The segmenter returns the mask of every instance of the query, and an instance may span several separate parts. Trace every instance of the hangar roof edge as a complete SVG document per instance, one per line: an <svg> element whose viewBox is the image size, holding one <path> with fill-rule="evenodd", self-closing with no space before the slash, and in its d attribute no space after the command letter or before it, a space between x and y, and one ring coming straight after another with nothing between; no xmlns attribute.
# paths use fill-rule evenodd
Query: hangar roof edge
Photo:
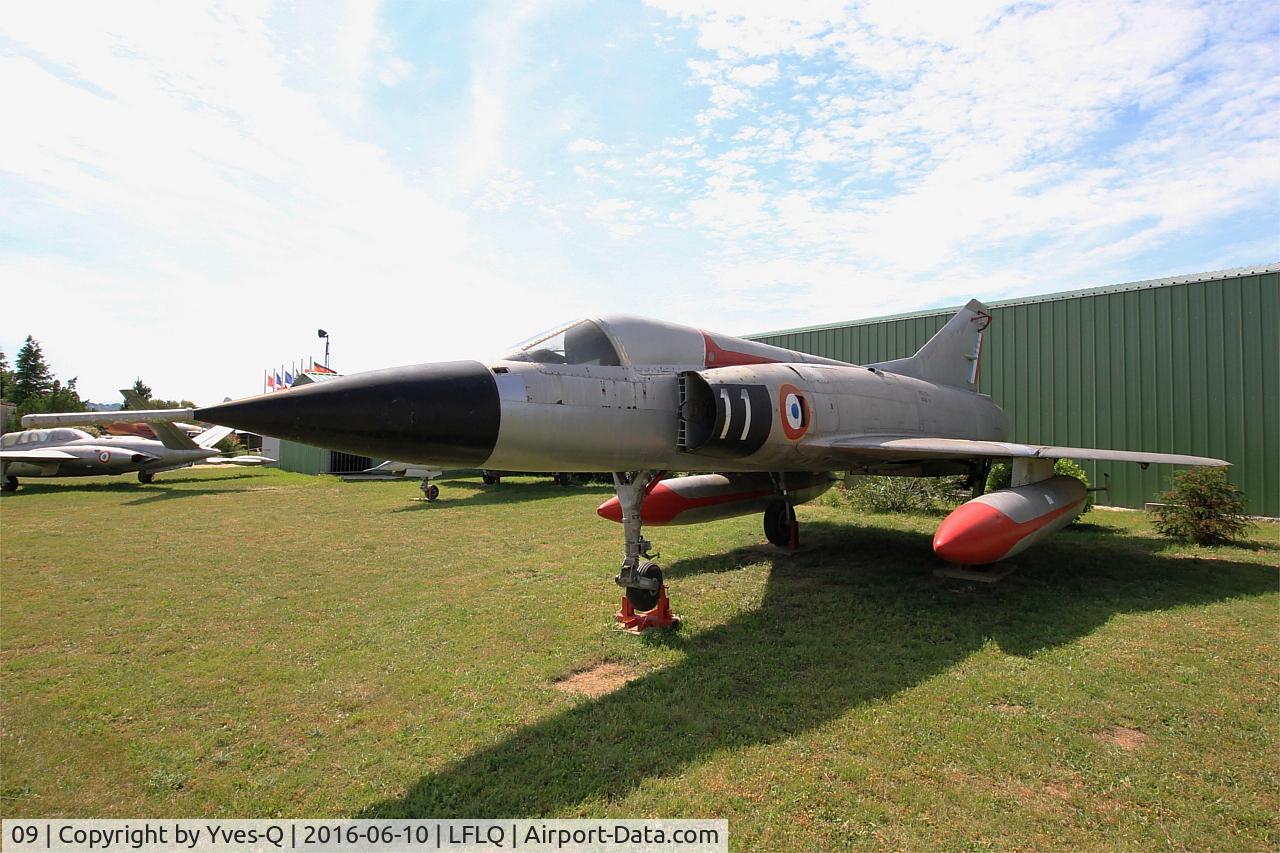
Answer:
<svg viewBox="0 0 1280 853"><path fill-rule="evenodd" d="M992 308L998 308L1055 301L1193 283L1204 283L1262 274L1280 272L1280 262L1242 267L1104 286L1029 296L985 303ZM955 313L961 305L926 309L910 312L754 333L742 336L747 339L756 339L784 334L792 334L826 330Z"/></svg>

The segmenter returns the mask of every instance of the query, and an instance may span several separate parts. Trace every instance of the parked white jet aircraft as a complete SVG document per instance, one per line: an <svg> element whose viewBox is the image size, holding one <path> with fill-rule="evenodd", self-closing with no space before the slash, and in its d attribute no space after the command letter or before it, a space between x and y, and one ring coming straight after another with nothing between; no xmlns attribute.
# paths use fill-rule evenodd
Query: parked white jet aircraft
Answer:
<svg viewBox="0 0 1280 853"><path fill-rule="evenodd" d="M1222 466L1223 460L1172 454L1029 445L1010 442L1007 414L988 397L975 392L989 312L972 300L912 357L860 366L660 321L628 317L582 320L543 335L493 362L450 362L378 370L196 410L198 419L358 454L436 465L510 471L614 471L617 494L599 513L624 525L625 555L617 580L637 611L655 607L662 584L661 570L652 560L642 525L693 522L763 511L766 535L775 543L796 544L795 507L830 487L832 471L923 476L969 474L979 483L992 460L1012 459L1014 487L973 499L953 512L938 529L933 546L942 558L964 564L990 563L1013 554L1070 522L1084 508L1086 492L1080 481L1052 473L1055 458ZM662 480L670 470L716 473Z"/></svg>
<svg viewBox="0 0 1280 853"><path fill-rule="evenodd" d="M18 477L57 477L111 475L136 472L140 483L150 483L156 473L186 467L219 455L214 446L232 431L229 427L213 427L192 438L171 423L153 423L159 440L130 436L93 436L81 430L72 428L35 429L5 434L0 439L0 467L4 491L13 492L19 487ZM236 464L263 464L262 457L232 457L227 460Z"/></svg>

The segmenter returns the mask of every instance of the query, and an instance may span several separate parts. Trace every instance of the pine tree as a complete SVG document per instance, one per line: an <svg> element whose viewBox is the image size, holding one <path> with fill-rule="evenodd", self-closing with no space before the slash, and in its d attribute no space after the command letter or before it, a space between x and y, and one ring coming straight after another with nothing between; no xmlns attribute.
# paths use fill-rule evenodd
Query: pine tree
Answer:
<svg viewBox="0 0 1280 853"><path fill-rule="evenodd" d="M46 362L39 342L29 335L17 355L11 388L8 392L11 396L10 402L16 404L18 417L31 413L83 411L86 407L80 398L76 387L77 381L74 377L65 384L54 378Z"/></svg>
<svg viewBox="0 0 1280 853"><path fill-rule="evenodd" d="M16 426L9 414L7 406L10 402L8 398L14 391L14 377L4 352L0 348L0 400L5 402L4 416L0 418L0 433L8 432Z"/></svg>
<svg viewBox="0 0 1280 853"><path fill-rule="evenodd" d="M2 349L0 349L0 400L7 400L9 395L13 392L14 377L6 357Z"/></svg>
<svg viewBox="0 0 1280 853"><path fill-rule="evenodd" d="M42 397L53 390L53 377L46 363L39 342L28 334L24 344L17 353L14 374L13 402L20 406L29 399Z"/></svg>

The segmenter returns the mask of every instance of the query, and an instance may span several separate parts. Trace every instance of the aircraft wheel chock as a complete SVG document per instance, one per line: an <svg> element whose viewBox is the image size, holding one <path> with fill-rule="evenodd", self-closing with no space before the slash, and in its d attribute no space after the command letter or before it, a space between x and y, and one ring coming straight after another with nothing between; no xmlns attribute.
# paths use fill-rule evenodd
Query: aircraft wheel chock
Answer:
<svg viewBox="0 0 1280 853"><path fill-rule="evenodd" d="M637 571L639 577L656 579L658 588L646 589L634 587L626 587L625 593L633 608L640 613L652 610L658 605L663 581L663 574L659 564L649 561L643 562Z"/></svg>
<svg viewBox="0 0 1280 853"><path fill-rule="evenodd" d="M790 547L792 543L791 532L793 523L795 523L795 510L785 501L779 500L769 505L765 512L763 525L766 537L770 543L780 547Z"/></svg>

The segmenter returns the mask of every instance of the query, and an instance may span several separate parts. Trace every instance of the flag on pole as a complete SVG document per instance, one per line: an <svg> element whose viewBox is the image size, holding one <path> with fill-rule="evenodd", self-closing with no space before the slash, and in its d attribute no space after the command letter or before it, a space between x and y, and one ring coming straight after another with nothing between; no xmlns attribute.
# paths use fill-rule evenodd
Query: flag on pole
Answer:
<svg viewBox="0 0 1280 853"><path fill-rule="evenodd" d="M272 391L276 391L276 381L274 376L271 372L267 372L265 383L268 390Z"/></svg>
<svg viewBox="0 0 1280 853"><path fill-rule="evenodd" d="M283 390L285 386L278 371L273 371L275 390Z"/></svg>
<svg viewBox="0 0 1280 853"><path fill-rule="evenodd" d="M336 375L336 372L325 366L315 363L313 359L313 362L311 372L321 374Z"/></svg>
<svg viewBox="0 0 1280 853"><path fill-rule="evenodd" d="M287 388L292 386L294 379L292 374L286 369L284 376L285 387Z"/></svg>

